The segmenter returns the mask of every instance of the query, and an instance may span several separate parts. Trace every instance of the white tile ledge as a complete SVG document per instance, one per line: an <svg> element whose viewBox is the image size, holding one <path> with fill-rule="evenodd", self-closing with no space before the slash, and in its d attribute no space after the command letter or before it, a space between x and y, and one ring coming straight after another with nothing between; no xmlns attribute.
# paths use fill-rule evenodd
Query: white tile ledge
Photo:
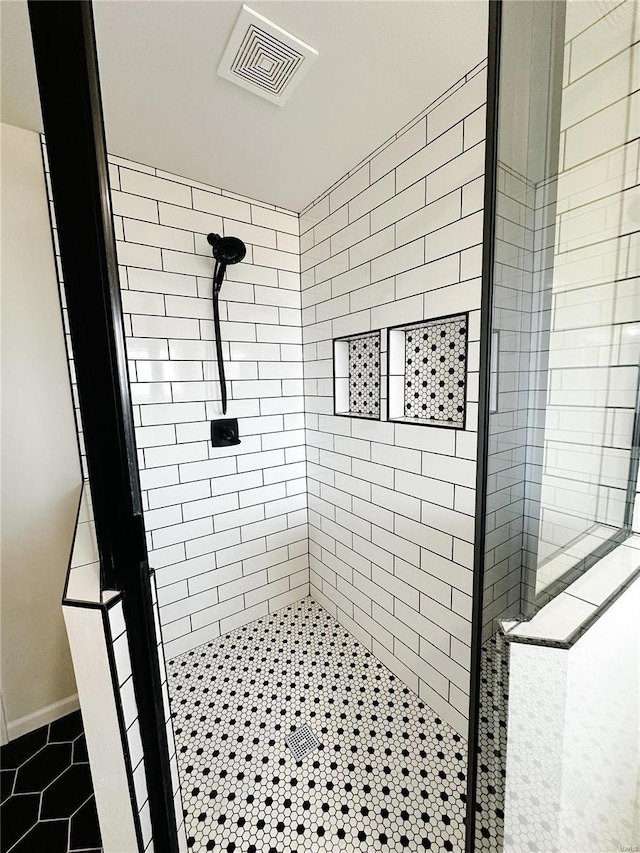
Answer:
<svg viewBox="0 0 640 853"><path fill-rule="evenodd" d="M570 646L592 622L633 579L640 571L640 535L634 534L590 569L540 610L527 622L502 622L502 630L507 638L515 641Z"/></svg>

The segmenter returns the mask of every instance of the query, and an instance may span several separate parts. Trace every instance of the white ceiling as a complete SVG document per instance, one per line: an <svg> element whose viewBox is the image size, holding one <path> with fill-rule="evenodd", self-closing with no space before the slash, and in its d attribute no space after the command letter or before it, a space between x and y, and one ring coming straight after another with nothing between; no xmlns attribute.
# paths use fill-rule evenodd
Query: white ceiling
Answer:
<svg viewBox="0 0 640 853"><path fill-rule="evenodd" d="M97 0L94 9L108 149L113 154L298 211L375 149L486 55L487 3L483 0L281 0L247 3L250 7L317 49L320 55L301 84L283 107L276 106L216 76L217 65L242 4L231 0ZM24 0L2 0L2 121L38 131L42 129L26 8Z"/></svg>

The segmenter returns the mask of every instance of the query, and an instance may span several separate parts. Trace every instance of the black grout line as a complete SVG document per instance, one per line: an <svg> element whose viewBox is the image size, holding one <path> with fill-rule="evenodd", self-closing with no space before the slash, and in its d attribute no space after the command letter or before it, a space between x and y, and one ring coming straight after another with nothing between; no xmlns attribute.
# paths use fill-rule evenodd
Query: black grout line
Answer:
<svg viewBox="0 0 640 853"><path fill-rule="evenodd" d="M383 207L397 198L403 193L423 181L427 181L430 176L434 176L442 169L449 166L461 157L467 154L480 146L484 145L484 140L480 140L468 149L464 149L453 157L446 161L430 172L422 176L411 183L398 192L395 182L395 177L397 173L397 166L392 170L394 174L394 194L388 198L376 205L356 219L348 221L347 224L338 229L334 232L330 233L327 237L322 239L319 243L315 243L300 254L301 260L307 254L315 249L320 245L358 222L368 216L374 211ZM418 211L435 203L448 195L459 191L482 177L482 175L479 175L447 193L439 198L429 202L426 201L426 194L425 196L425 203ZM373 232L366 238L351 245L357 245L367 239L381 233L387 226ZM401 221L417 211L413 211L396 221ZM318 266L320 264L314 264L305 271L305 272ZM326 259L328 260L332 257L331 255ZM313 227L316 228L319 223L318 223ZM375 185L376 181L369 189ZM322 219L322 222L327 221ZM352 247L350 245L347 249ZM340 251L347 251L345 249ZM384 180L382 178L378 180ZM426 185L425 192L426 193Z"/></svg>
<svg viewBox="0 0 640 853"><path fill-rule="evenodd" d="M472 570L462 564L455 562L452 558L446 557L442 555L432 551L424 546L414 543L397 533L393 533L392 535L418 547L420 551L420 559L422 563L422 552L423 550L428 552L439 558L439 559L447 561L467 571L471 572ZM380 545L376 543L371 540L364 540L376 548L388 554L392 557L396 557L397 555ZM329 534L320 527L317 527L311 520L309 523L310 527L313 527L322 534L322 535L334 540L334 542L341 542ZM340 527L345 531L360 538L365 539L358 534L353 532L334 521L333 523L337 526ZM464 593L464 590L460 590L458 587L454 587L453 584L443 581L443 582L468 596L468 593ZM426 572L428 574L432 574L428 572L420 566L416 566L412 563L408 563L418 570ZM387 531L383 528L381 528L377 525L373 525L384 532L388 533L392 533L392 531ZM459 537L455 537L450 534L445 534L451 536L452 540L455 539L459 539ZM344 546L349 548L349 550L354 550L353 546ZM320 516L321 520L325 517L320 515L320 514L316 512L316 514ZM410 562L403 558L399 558L406 562ZM376 565L373 560L368 561ZM380 569L385 567L379 566ZM310 541L316 541L311 539L310 539ZM321 548L325 546L320 545ZM473 544L471 543L465 543L466 544ZM438 532L444 532L443 530ZM466 618L465 616L460 618Z"/></svg>

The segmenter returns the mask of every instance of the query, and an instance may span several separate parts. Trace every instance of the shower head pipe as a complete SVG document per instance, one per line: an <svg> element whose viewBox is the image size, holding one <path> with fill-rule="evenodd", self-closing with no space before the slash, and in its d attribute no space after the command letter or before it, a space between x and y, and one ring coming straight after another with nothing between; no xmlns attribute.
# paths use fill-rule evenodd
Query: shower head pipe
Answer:
<svg viewBox="0 0 640 853"><path fill-rule="evenodd" d="M246 247L243 241L235 237L222 237L217 234L211 233L206 236L211 247L215 262L212 293L216 349L222 401L222 412L226 415L227 407L227 392L222 347L219 308L219 296L227 266L241 262L246 254Z"/></svg>

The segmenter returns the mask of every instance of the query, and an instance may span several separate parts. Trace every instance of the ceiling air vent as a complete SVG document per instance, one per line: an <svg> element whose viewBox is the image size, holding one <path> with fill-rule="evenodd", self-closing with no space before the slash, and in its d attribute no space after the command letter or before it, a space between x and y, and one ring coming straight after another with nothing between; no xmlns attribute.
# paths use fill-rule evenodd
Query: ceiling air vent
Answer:
<svg viewBox="0 0 640 853"><path fill-rule="evenodd" d="M249 8L243 5L222 57L218 70L220 76L278 105L284 104L318 55L317 51Z"/></svg>

